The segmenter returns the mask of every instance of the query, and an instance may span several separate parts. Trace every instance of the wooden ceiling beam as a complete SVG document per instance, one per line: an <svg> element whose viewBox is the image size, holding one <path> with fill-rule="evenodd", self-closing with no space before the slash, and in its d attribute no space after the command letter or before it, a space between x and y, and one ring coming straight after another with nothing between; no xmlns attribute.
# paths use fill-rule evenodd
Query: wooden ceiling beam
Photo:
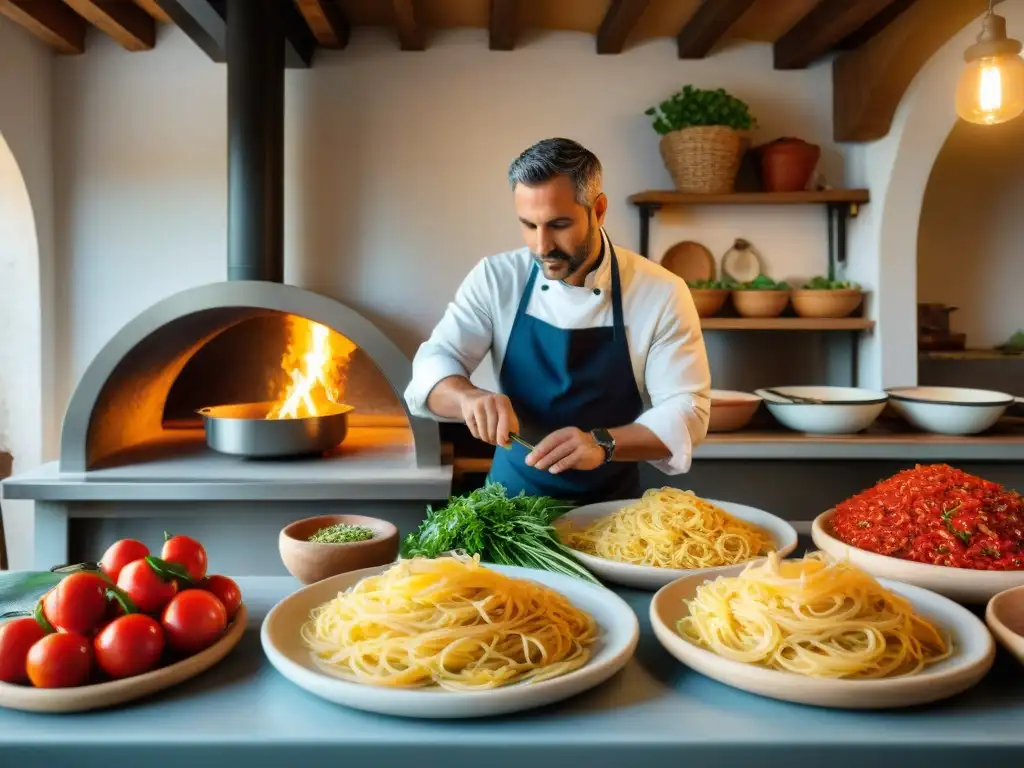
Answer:
<svg viewBox="0 0 1024 768"><path fill-rule="evenodd" d="M393 13L398 34L401 51L422 51L426 49L426 40L425 31L421 17L415 6L415 0L392 0Z"/></svg>
<svg viewBox="0 0 1024 768"><path fill-rule="evenodd" d="M894 3L894 0L858 0L854 3L847 0L822 0L814 7L784 35L775 42L773 47L774 65L775 70L789 70L805 68L835 48L841 41Z"/></svg>
<svg viewBox="0 0 1024 768"><path fill-rule="evenodd" d="M598 54L618 54L622 52L625 42L649 4L649 0L612 0L598 30L596 42Z"/></svg>
<svg viewBox="0 0 1024 768"><path fill-rule="evenodd" d="M110 37L128 51L136 51L152 50L156 41L156 23L153 17L137 5L109 0L64 0L69 7Z"/></svg>
<svg viewBox="0 0 1024 768"><path fill-rule="evenodd" d="M60 0L0 0L0 14L22 27L61 53L68 54L82 54L85 50L86 21Z"/></svg>
<svg viewBox="0 0 1024 768"><path fill-rule="evenodd" d="M342 10L337 4L335 0L296 0L298 8L317 41L321 46L338 49L343 49L348 45L351 31L349 22Z"/></svg>
<svg viewBox="0 0 1024 768"><path fill-rule="evenodd" d="M677 38L678 55L679 59L697 59L704 58L729 29L753 4L755 0L701 0L701 4L684 26Z"/></svg>
<svg viewBox="0 0 1024 768"><path fill-rule="evenodd" d="M171 23L171 19L159 6L155 0L134 0L134 3L145 11L157 21L165 23Z"/></svg>
<svg viewBox="0 0 1024 768"><path fill-rule="evenodd" d="M930 58L946 42L988 8L988 0L917 0L887 26L858 49L840 55L833 63L833 137L836 142L859 142L876 140L888 135L897 108L913 79Z"/></svg>
<svg viewBox="0 0 1024 768"><path fill-rule="evenodd" d="M292 0L278 0L282 3L286 40L286 53L285 60L286 68L295 68L302 69L311 67L317 44L317 40L304 16Z"/></svg>
<svg viewBox="0 0 1024 768"><path fill-rule="evenodd" d="M518 0L490 0L489 23L489 49L497 51L514 51L517 33L518 10L517 5Z"/></svg>
<svg viewBox="0 0 1024 768"><path fill-rule="evenodd" d="M916 0L894 0L884 9L840 41L836 48L842 51L852 50L860 47L877 35L913 4Z"/></svg>
<svg viewBox="0 0 1024 768"><path fill-rule="evenodd" d="M226 62L226 42L227 30L225 18L209 0L153 0L170 19L178 27L202 50L215 62L222 63Z"/></svg>

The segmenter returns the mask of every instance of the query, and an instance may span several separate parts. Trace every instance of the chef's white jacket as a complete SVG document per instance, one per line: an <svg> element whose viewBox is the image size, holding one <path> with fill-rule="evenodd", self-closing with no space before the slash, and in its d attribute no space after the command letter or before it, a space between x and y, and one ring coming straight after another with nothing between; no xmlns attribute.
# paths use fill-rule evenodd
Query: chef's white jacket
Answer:
<svg viewBox="0 0 1024 768"><path fill-rule="evenodd" d="M646 409L636 421L651 430L668 448L671 456L649 463L671 476L689 471L694 447L706 436L709 416L710 371L699 318L685 281L640 255L616 246L625 326L635 379ZM425 404L430 393L439 381L453 375L470 376L490 351L497 382L515 315L534 262L528 249L524 248L483 258L466 277L436 328L415 354L412 379L404 394L413 415L437 419ZM561 328L574 329L613 325L610 261L607 255L580 288L547 279L539 272L526 313Z"/></svg>

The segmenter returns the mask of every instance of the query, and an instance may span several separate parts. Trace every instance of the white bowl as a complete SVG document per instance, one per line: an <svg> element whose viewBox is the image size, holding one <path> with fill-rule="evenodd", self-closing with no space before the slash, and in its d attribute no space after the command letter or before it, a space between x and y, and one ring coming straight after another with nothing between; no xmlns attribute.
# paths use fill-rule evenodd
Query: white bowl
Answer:
<svg viewBox="0 0 1024 768"><path fill-rule="evenodd" d="M578 608L591 614L599 625L601 636L591 650L592 656L583 667L556 678L532 683L522 683L484 691L453 692L435 687L409 689L381 687L356 683L334 676L316 661L302 641L300 629L312 610L365 577L380 573L394 564L389 564L336 575L300 589L277 603L265 617L261 630L262 647L271 664L287 679L309 692L326 700L364 711L407 717L442 719L494 716L537 707L563 700L601 684L627 664L634 654L639 637L639 624L636 614L622 598L605 588L571 576L533 569L486 564L492 569L511 577L528 579L555 589L567 598Z"/></svg>
<svg viewBox="0 0 1024 768"><path fill-rule="evenodd" d="M837 559L846 559L876 577L894 579L927 589L964 604L984 604L999 592L1024 584L1024 570L1012 571L981 570L934 565L878 554L849 545L832 535L831 520L835 513L834 508L819 515L812 524L812 539L817 547Z"/></svg>
<svg viewBox="0 0 1024 768"><path fill-rule="evenodd" d="M606 581L643 590L656 590L681 577L696 574L718 575L738 573L747 563L703 569L672 569L623 563L573 550L574 556L593 574ZM780 555L784 557L794 551L798 542L798 533L788 522L766 511L737 503L705 499L735 517L756 525L766 531L772 538ZM621 501L603 502L579 507L559 517L555 525L562 521L571 521L576 528L581 528L604 516L609 515L639 500L634 499Z"/></svg>
<svg viewBox="0 0 1024 768"><path fill-rule="evenodd" d="M950 634L956 650L953 655L926 668L917 674L893 678L864 680L820 679L726 659L683 638L675 628L678 620L688 614L683 600L693 597L699 585L709 580L700 574L679 580L659 590L653 597L650 608L650 618L655 635L664 648L683 664L719 682L762 696L815 706L854 709L869 709L913 706L947 698L970 688L980 681L992 666L995 656L995 645L985 624L971 612L944 597L910 585L879 579L882 586L910 601L917 613Z"/></svg>
<svg viewBox="0 0 1024 768"><path fill-rule="evenodd" d="M999 593L990 600L986 608L985 617L986 623L995 637L1020 663L1024 664L1024 586L1019 586Z"/></svg>
<svg viewBox="0 0 1024 768"><path fill-rule="evenodd" d="M913 426L921 430L934 433L952 435L968 435L983 432L995 424L1015 401L1015 396L1002 392L968 388L917 386L913 387L897 387L886 389L894 410Z"/></svg>
<svg viewBox="0 0 1024 768"><path fill-rule="evenodd" d="M786 386L754 391L763 399L770 413L785 426L794 431L815 434L854 434L871 426L885 408L888 397L884 391L847 387L815 386ZM794 402L785 398L789 396L825 401L818 403Z"/></svg>

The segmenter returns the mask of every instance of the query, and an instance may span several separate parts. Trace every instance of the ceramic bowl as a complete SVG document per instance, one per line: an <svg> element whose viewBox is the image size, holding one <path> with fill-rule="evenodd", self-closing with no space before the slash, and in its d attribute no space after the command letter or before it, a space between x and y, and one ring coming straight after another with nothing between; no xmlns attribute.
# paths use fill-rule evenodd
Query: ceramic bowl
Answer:
<svg viewBox="0 0 1024 768"><path fill-rule="evenodd" d="M311 584L342 573L386 564L395 561L399 546L398 528L391 523L380 519L358 515L326 515L294 521L281 530L279 537L279 550L281 558L289 573L304 584ZM374 531L373 538L363 541L338 544L309 542L308 538L322 528L338 524L368 527Z"/></svg>
<svg viewBox="0 0 1024 768"><path fill-rule="evenodd" d="M1015 402L1014 396L1003 392L966 388L922 386L887 388L892 408L914 427L927 432L950 435L967 435L980 433L992 427Z"/></svg>
<svg viewBox="0 0 1024 768"><path fill-rule="evenodd" d="M730 292L725 289L689 289L699 317L709 317L713 316L719 312L728 298Z"/></svg>
<svg viewBox="0 0 1024 768"><path fill-rule="evenodd" d="M1024 571L1018 570L1003 571L970 569L928 564L875 553L849 545L835 537L831 524L835 509L822 513L813 521L811 535L815 545L820 549L835 558L847 560L876 577L896 580L917 586L945 596L959 603L971 605L983 605L1002 591L1024 585Z"/></svg>
<svg viewBox="0 0 1024 768"><path fill-rule="evenodd" d="M750 318L771 318L778 317L787 306L790 296L790 290L751 290L734 290L731 294L733 303L739 315Z"/></svg>
<svg viewBox="0 0 1024 768"><path fill-rule="evenodd" d="M795 313L801 317L816 318L843 318L848 316L859 307L863 300L863 292L855 289L829 290L819 290L799 289L792 292L790 297Z"/></svg>
<svg viewBox="0 0 1024 768"><path fill-rule="evenodd" d="M747 425L754 415L761 403L763 398L751 393L726 390L714 390L710 390L710 415L708 432L726 432L738 430Z"/></svg>
<svg viewBox="0 0 1024 768"><path fill-rule="evenodd" d="M994 636L1004 648L1017 658L1020 663L1024 665L1024 586L1018 586L999 593L990 600L986 608L985 617L986 623Z"/></svg>
<svg viewBox="0 0 1024 768"><path fill-rule="evenodd" d="M867 428L875 421L885 408L888 398L884 391L845 387L815 386L784 386L757 390L754 393L763 398L766 408L778 421L791 430L811 434L854 434ZM796 402L787 397L815 399L822 403Z"/></svg>

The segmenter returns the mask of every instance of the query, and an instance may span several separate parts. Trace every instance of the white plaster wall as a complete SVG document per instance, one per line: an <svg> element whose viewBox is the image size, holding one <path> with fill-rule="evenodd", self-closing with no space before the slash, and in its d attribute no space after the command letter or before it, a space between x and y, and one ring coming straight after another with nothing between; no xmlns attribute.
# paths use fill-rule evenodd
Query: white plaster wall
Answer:
<svg viewBox="0 0 1024 768"><path fill-rule="evenodd" d="M794 134L824 144L823 168L833 184L842 185L843 158L831 138L831 73L828 64L797 72L772 71L770 45L734 45L701 62L679 61L672 40L654 41L616 56L595 56L591 34L548 34L512 53L489 52L484 30L461 30L439 35L426 53L402 53L389 33L360 29L345 52L320 51L314 69L287 74L287 280L345 301L377 323L410 355L428 334L465 274L480 257L521 244L504 175L508 162L527 145L549 135L568 135L594 148L605 164L611 236L627 247L638 247L638 217L625 198L634 191L670 187L645 110L687 82L727 88L749 101L761 123L756 142ZM61 58L56 63L58 183L61 189L60 228L62 407L88 362L119 327L152 303L183 288L224 278L226 244L226 75L177 30L164 28L155 51L133 55L98 37L85 57ZM814 207L697 208L680 215L661 215L652 226L652 254L658 257L678 239L698 239L720 257L736 237L747 237L762 251L777 277L793 277L825 272L827 248L824 210Z"/></svg>
<svg viewBox="0 0 1024 768"><path fill-rule="evenodd" d="M957 123L938 155L925 192L918 237L917 273L919 301L944 303L959 308L951 317L952 329L966 333L969 348L990 348L1006 342L1013 333L1024 328L1024 217L1020 216L1024 199L1024 118L993 126L979 126L961 121Z"/></svg>
<svg viewBox="0 0 1024 768"><path fill-rule="evenodd" d="M0 17L0 447L13 454L15 472L33 468L55 454L60 417L50 406L53 401L53 241L52 90L51 51L5 19ZM5 532L11 568L30 566L31 533L28 502L3 501Z"/></svg>
<svg viewBox="0 0 1024 768"><path fill-rule="evenodd" d="M878 325L875 334L865 340L861 380L887 386L914 384L917 380L916 324L918 235L925 190L937 157L958 119L954 107L955 88L964 64L963 52L975 39L980 28L980 17L964 27L939 50L920 71L901 102L888 135L877 142L853 147L847 156L851 184L870 186L872 200L851 228L851 245L857 258L851 265L851 277L873 282L877 287L872 310ZM998 12L1006 18L1010 36L1024 37L1024 2L1015 0L998 5Z"/></svg>

